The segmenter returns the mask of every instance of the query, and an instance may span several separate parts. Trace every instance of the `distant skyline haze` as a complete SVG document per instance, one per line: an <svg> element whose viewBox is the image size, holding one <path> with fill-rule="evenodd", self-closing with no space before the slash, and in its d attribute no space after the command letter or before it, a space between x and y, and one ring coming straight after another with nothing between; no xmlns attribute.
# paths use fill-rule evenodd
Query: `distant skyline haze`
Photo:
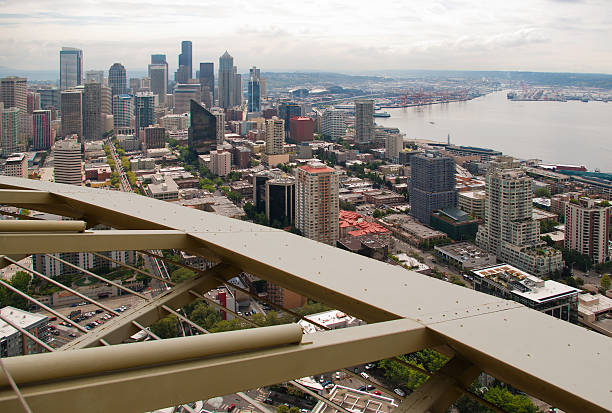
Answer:
<svg viewBox="0 0 612 413"><path fill-rule="evenodd" d="M83 48L84 70L106 69L114 62L121 62L129 72L146 72L151 54L166 53L170 74L176 70L182 40L192 40L194 67L201 62L214 62L228 49L241 73L254 65L265 71L331 71L348 72L422 69L427 70L504 70L612 73L612 2L605 0L526 0L504 1L446 0L422 1L418 0L356 1L349 2L316 0L301 5L276 0L260 1L146 1L93 1L59 0L52 2L36 0L0 0L0 58L4 67L22 70L59 70L59 50L64 46Z"/></svg>

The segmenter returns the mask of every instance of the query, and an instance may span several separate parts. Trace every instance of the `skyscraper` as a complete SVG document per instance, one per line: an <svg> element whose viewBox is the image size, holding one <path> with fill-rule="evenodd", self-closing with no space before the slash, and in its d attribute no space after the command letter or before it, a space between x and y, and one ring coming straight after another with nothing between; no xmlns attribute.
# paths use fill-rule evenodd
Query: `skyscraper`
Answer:
<svg viewBox="0 0 612 413"><path fill-rule="evenodd" d="M40 94L36 92L30 92L27 92L27 112L28 114L32 114L35 110L39 110L41 109L40 98Z"/></svg>
<svg viewBox="0 0 612 413"><path fill-rule="evenodd" d="M201 99L200 92L200 84L193 84L179 84L175 85L174 92L174 114L180 114L188 112L190 109L190 101L194 100L200 104Z"/></svg>
<svg viewBox="0 0 612 413"><path fill-rule="evenodd" d="M276 118L266 120L266 155L277 155L285 153L283 147L285 140L284 120Z"/></svg>
<svg viewBox="0 0 612 413"><path fill-rule="evenodd" d="M4 104L4 108L16 107L20 109L22 114L27 114L27 79L25 78L12 76L3 78L0 81L0 99Z"/></svg>
<svg viewBox="0 0 612 413"><path fill-rule="evenodd" d="M610 260L610 251L609 247L610 235L609 230L611 211L612 207L607 203L587 198L583 198L578 200L571 200L565 203L565 248L577 251L582 254L589 256L594 264L598 264L606 262Z"/></svg>
<svg viewBox="0 0 612 413"><path fill-rule="evenodd" d="M192 41L181 41L181 54L179 54L179 67L182 66L186 67L186 71L188 76L187 80L191 79L193 74L192 67Z"/></svg>
<svg viewBox="0 0 612 413"><path fill-rule="evenodd" d="M39 93L41 97L41 109L49 109L51 108L56 109L60 109L60 90L56 88L50 88L46 89L37 89L37 93Z"/></svg>
<svg viewBox="0 0 612 413"><path fill-rule="evenodd" d="M247 96L248 100L248 112L257 112L261 111L261 104L260 81L260 70L255 67L252 67L249 72L249 76Z"/></svg>
<svg viewBox="0 0 612 413"><path fill-rule="evenodd" d="M126 94L127 92L127 84L126 71L123 65L119 63L114 63L109 70L108 83L111 90L112 96Z"/></svg>
<svg viewBox="0 0 612 413"><path fill-rule="evenodd" d="M32 145L34 150L49 150L52 145L51 116L51 110L36 110L33 114L33 140Z"/></svg>
<svg viewBox="0 0 612 413"><path fill-rule="evenodd" d="M458 200L458 194L455 188L455 162L453 158L440 155L438 152L428 152L427 154L413 156L411 162L410 201L411 209L410 214L429 226L430 220L430 216L433 211L450 207L456 207Z"/></svg>
<svg viewBox="0 0 612 413"><path fill-rule="evenodd" d="M81 146L76 139L65 139L56 142L53 149L54 161L54 179L56 183L61 183L75 185L81 185L82 181Z"/></svg>
<svg viewBox="0 0 612 413"><path fill-rule="evenodd" d="M154 111L154 96L152 92L141 92L134 95L135 105L135 122L136 136L139 137L141 129L154 124L155 120Z"/></svg>
<svg viewBox="0 0 612 413"><path fill-rule="evenodd" d="M166 140L165 139L166 129L162 127L149 126L144 129L144 142L146 149L159 148L164 148Z"/></svg>
<svg viewBox="0 0 612 413"><path fill-rule="evenodd" d="M225 114L223 110L216 109L212 112L216 118L216 127L217 145L219 146L223 144L225 139Z"/></svg>
<svg viewBox="0 0 612 413"><path fill-rule="evenodd" d="M370 143L374 140L374 101L370 99L355 100L355 143L365 144Z"/></svg>
<svg viewBox="0 0 612 413"><path fill-rule="evenodd" d="M83 99L83 136L84 140L94 140L101 139L103 131L102 118L102 85L99 83L85 83Z"/></svg>
<svg viewBox="0 0 612 413"><path fill-rule="evenodd" d="M83 72L83 53L81 49L67 47L63 47L60 53L60 90L69 89L82 84Z"/></svg>
<svg viewBox="0 0 612 413"><path fill-rule="evenodd" d="M403 135L396 133L389 133L385 138L385 157L395 162L399 161L398 160L399 154L403 149Z"/></svg>
<svg viewBox="0 0 612 413"><path fill-rule="evenodd" d="M188 145L190 150L196 153L205 153L210 152L217 142L217 136L216 117L209 111L196 101L192 100L190 102L190 121L191 123L188 130Z"/></svg>
<svg viewBox="0 0 612 413"><path fill-rule="evenodd" d="M62 136L77 135L80 140L83 136L83 94L81 90L72 89L68 89L61 92L61 114Z"/></svg>
<svg viewBox="0 0 612 413"><path fill-rule="evenodd" d="M153 64L149 65L149 73L151 81L151 90L153 94L157 96L159 105L162 106L166 103L167 85L167 78L168 80L167 71L167 63L165 64Z"/></svg>
<svg viewBox="0 0 612 413"><path fill-rule="evenodd" d="M226 51L219 59L219 106L225 109L230 108L234 106L234 98L235 94L234 90L235 86L233 63L233 57Z"/></svg>
<svg viewBox="0 0 612 413"><path fill-rule="evenodd" d="M321 118L321 133L326 136L334 140L337 140L345 136L347 127L346 122L346 117L347 115L345 111L338 109L331 108L325 110Z"/></svg>
<svg viewBox="0 0 612 413"><path fill-rule="evenodd" d="M199 81L200 79L201 97L202 101L207 108L210 108L214 106L214 92L215 88L214 83L214 63L210 62L200 63L200 71L199 69L200 76Z"/></svg>
<svg viewBox="0 0 612 413"><path fill-rule="evenodd" d="M243 99L242 80L242 75L237 73L237 68L234 66L233 70L234 74L234 99L233 106L241 106L242 104Z"/></svg>
<svg viewBox="0 0 612 413"><path fill-rule="evenodd" d="M338 172L317 161L296 168L296 226L305 237L332 245L337 242L339 231L339 179Z"/></svg>
<svg viewBox="0 0 612 413"><path fill-rule="evenodd" d="M25 149L21 143L20 136L20 109L16 107L4 108L3 109L0 103L1 114L0 135L0 146L2 150L2 156L6 157L12 153L21 151Z"/></svg>
<svg viewBox="0 0 612 413"><path fill-rule="evenodd" d="M113 125L114 129L118 128L131 127L134 110L133 109L133 100L131 95L115 95L112 99Z"/></svg>
<svg viewBox="0 0 612 413"><path fill-rule="evenodd" d="M479 227L476 239L477 245L491 253L496 254L499 259L540 277L560 269L562 265L561 252L545 246L540 237L540 228L539 223L533 219L533 206L532 202L533 188L533 180L521 168L519 162L509 157L498 157L497 161L492 161L486 180L485 211L484 224Z"/></svg>
<svg viewBox="0 0 612 413"><path fill-rule="evenodd" d="M290 127L290 118L297 116L301 116L301 106L296 103L292 102L284 102L279 104L278 111L278 117L284 120L285 124L285 131L289 131Z"/></svg>
<svg viewBox="0 0 612 413"><path fill-rule="evenodd" d="M168 65L165 54L152 54L151 57L151 65L161 65L165 66L166 71L166 75L168 76ZM149 78L151 78L151 73L149 69ZM167 76L166 79L166 85L168 82L168 78Z"/></svg>

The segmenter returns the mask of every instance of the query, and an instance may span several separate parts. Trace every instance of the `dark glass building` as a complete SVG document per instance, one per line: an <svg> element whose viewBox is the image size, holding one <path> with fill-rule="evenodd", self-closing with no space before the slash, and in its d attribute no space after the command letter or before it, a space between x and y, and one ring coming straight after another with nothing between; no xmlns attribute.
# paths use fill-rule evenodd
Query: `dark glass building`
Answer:
<svg viewBox="0 0 612 413"><path fill-rule="evenodd" d="M285 131L289 131L290 127L290 121L291 117L301 116L301 106L295 103L289 102L279 104L278 113L278 117L285 121Z"/></svg>
<svg viewBox="0 0 612 413"><path fill-rule="evenodd" d="M135 113L135 122L136 136L139 137L140 135L140 129L154 124L155 119L154 112L154 97L153 93L149 92L140 92L135 95L135 103L134 107Z"/></svg>
<svg viewBox="0 0 612 413"><path fill-rule="evenodd" d="M211 108L214 104L214 97L215 99L214 90L214 63L210 62L200 63L199 78L200 82L201 94L202 101L206 106L207 108Z"/></svg>
<svg viewBox="0 0 612 413"><path fill-rule="evenodd" d="M266 197L265 201L266 217L270 223L277 221L281 223L281 225L286 226L292 225L295 221L295 179L287 177L283 178L271 179L266 182Z"/></svg>
<svg viewBox="0 0 612 413"><path fill-rule="evenodd" d="M119 63L114 63L109 70L108 83L111 90L111 96L127 94L127 90L126 71L123 65Z"/></svg>
<svg viewBox="0 0 612 413"><path fill-rule="evenodd" d="M181 41L181 54L179 54L179 67L182 66L186 67L186 73L187 71L188 80L192 78L192 41Z"/></svg>
<svg viewBox="0 0 612 413"><path fill-rule="evenodd" d="M428 226L430 223L431 212L450 207L456 207L458 202L458 194L455 188L455 162L453 158L441 155L437 152L427 152L426 154L413 156L411 162L410 199L410 214Z"/></svg>
<svg viewBox="0 0 612 413"><path fill-rule="evenodd" d="M190 107L191 123L188 130L188 145L190 150L199 154L210 152L216 145L217 141L216 126L216 116L194 100L190 100Z"/></svg>
<svg viewBox="0 0 612 413"><path fill-rule="evenodd" d="M250 69L250 75L248 83L248 90L247 94L248 102L248 112L259 112L261 109L260 77L260 69L254 67Z"/></svg>

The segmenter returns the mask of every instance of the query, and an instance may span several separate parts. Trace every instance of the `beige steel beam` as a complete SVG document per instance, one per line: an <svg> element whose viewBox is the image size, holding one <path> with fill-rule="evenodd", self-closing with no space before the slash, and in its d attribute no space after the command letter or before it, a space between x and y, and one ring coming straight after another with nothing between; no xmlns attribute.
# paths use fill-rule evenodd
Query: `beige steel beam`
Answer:
<svg viewBox="0 0 612 413"><path fill-rule="evenodd" d="M386 358L438 345L421 324L405 319L338 330L315 333L304 337L300 345L288 345L260 350L238 352L219 356L201 357L137 366L125 355L118 353L111 369L96 360L107 360L105 354L116 346L94 349L76 350L65 355L66 360L78 359L71 374L43 382L38 381L34 375L41 356L46 354L12 358L7 366L26 400L34 411L43 411L50 413L73 411L146 411L170 405L176 405L289 380L364 362ZM172 342L183 343L200 338L211 338L228 333L214 334L143 343L134 357L162 356L166 348L173 348ZM13 411L19 406L15 395L6 384L0 390L0 411ZM249 332L266 334L267 328L236 331L230 342L248 342ZM33 381L21 382L20 371L29 371ZM150 354L148 349L150 344L156 344L155 353ZM29 357L31 361L27 369L22 365ZM124 345L127 349L140 343ZM96 368L89 368L90 363Z"/></svg>
<svg viewBox="0 0 612 413"><path fill-rule="evenodd" d="M46 350L50 352L56 351L55 349L26 330L6 317L5 317L0 314L0 319L9 325L17 330L23 335L35 342ZM26 338L22 338L24 342L26 342Z"/></svg>
<svg viewBox="0 0 612 413"><path fill-rule="evenodd" d="M224 264L220 264L208 270L206 275L180 283L171 290L157 297L153 301L144 302L134 309L116 318L110 320L95 330L72 341L61 348L63 350L71 350L80 348L95 347L100 345L100 338L111 344L119 344L142 329L131 324L135 321L144 326L149 326L167 315L167 311L164 306L173 309L179 308L192 302L194 298L190 291L199 291L206 292L219 285L218 276L228 280L241 272L241 271ZM169 403L165 406L173 404Z"/></svg>
<svg viewBox="0 0 612 413"><path fill-rule="evenodd" d="M0 238L0 253L5 255L22 253L26 252L30 254L35 253L87 252L99 251L149 249L188 249L192 244L184 232L173 230L102 230L100 231L87 231L83 233L13 233L3 234Z"/></svg>
<svg viewBox="0 0 612 413"><path fill-rule="evenodd" d="M30 190L4 189L0 189L0 204L12 205L21 204L49 204L57 201L51 193L46 191Z"/></svg>
<svg viewBox="0 0 612 413"><path fill-rule="evenodd" d="M32 232L83 232L86 228L86 223L83 221L72 221L34 220L0 220L0 232L16 233L25 232L23 233Z"/></svg>

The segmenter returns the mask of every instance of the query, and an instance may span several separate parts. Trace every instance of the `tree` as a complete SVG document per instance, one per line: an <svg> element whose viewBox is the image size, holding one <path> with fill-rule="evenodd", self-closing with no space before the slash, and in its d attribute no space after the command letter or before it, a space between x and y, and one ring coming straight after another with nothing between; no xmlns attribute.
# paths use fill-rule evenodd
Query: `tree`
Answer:
<svg viewBox="0 0 612 413"><path fill-rule="evenodd" d="M300 409L294 406L293 405L290 409L289 407L288 413L300 413Z"/></svg>
<svg viewBox="0 0 612 413"><path fill-rule="evenodd" d="M160 337L161 338L168 338L177 337L178 333L177 318L173 315L166 317L151 325L151 332Z"/></svg>
<svg viewBox="0 0 612 413"><path fill-rule="evenodd" d="M607 273L602 275L600 283L602 289L605 291L609 290L611 285L611 282L610 277Z"/></svg>
<svg viewBox="0 0 612 413"><path fill-rule="evenodd" d="M529 398L523 395L514 395L506 387L493 387L484 395L484 399L494 404L509 413L537 413L538 411L537 407L533 404Z"/></svg>
<svg viewBox="0 0 612 413"><path fill-rule="evenodd" d="M289 413L289 408L286 404L282 404L278 406L277 407L276 409L277 413Z"/></svg>
<svg viewBox="0 0 612 413"><path fill-rule="evenodd" d="M356 211L356 207L355 205L351 203L346 201L340 200L339 202L339 206L341 210L352 211Z"/></svg>
<svg viewBox="0 0 612 413"><path fill-rule="evenodd" d="M188 269L182 267L177 269L171 273L171 281L175 283L180 283L184 281L195 277L195 272L192 271Z"/></svg>
<svg viewBox="0 0 612 413"><path fill-rule="evenodd" d="M550 198L551 196L551 195L548 189L544 187L540 187L542 188L539 188L534 191L534 195L537 197L544 198Z"/></svg>

